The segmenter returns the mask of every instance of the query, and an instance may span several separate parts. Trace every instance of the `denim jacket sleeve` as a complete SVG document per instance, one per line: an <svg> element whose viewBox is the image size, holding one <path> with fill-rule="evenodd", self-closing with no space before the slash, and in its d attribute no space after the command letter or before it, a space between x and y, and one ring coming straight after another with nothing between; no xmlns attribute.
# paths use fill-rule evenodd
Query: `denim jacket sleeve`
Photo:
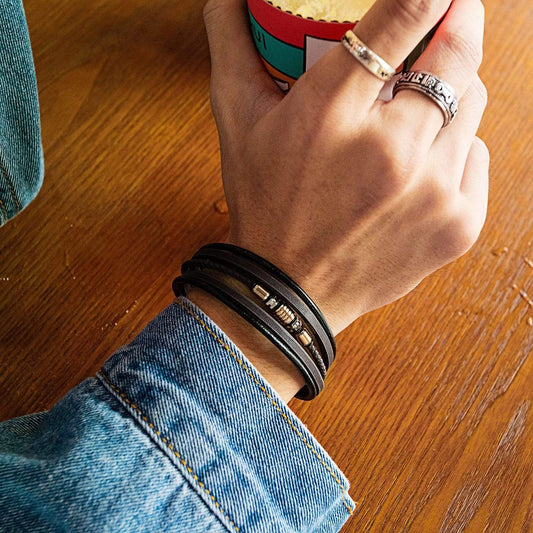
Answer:
<svg viewBox="0 0 533 533"><path fill-rule="evenodd" d="M38 95L31 49L23 7L20 0L0 0L0 227L25 208L37 194L42 184L44 169L41 140Z"/></svg>
<svg viewBox="0 0 533 533"><path fill-rule="evenodd" d="M310 433L221 330L191 302L181 298L150 323L132 343L113 354L95 378L88 379L71 391L50 410L0 423L0 532L137 532L149 531L202 532L317 532L338 531L354 509L345 477ZM0 226L19 212L35 197L42 183L43 167L36 82L24 11L20 0L0 0Z"/></svg>
<svg viewBox="0 0 533 533"><path fill-rule="evenodd" d="M118 350L104 365L96 377L85 381L71 391L49 411L0 423L0 531L137 532L141 531L212 532L337 532L353 512L354 503L348 494L348 481L317 441L233 343L199 308L185 298L180 298L157 317L129 345Z"/></svg>

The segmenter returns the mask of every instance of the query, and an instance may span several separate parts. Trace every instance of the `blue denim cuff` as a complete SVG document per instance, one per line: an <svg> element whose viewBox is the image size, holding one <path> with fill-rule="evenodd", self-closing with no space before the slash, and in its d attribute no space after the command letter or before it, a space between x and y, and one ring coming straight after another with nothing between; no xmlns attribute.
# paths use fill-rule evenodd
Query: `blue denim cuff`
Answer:
<svg viewBox="0 0 533 533"><path fill-rule="evenodd" d="M318 442L228 337L196 306L185 298L179 298L146 327L132 343L116 352L105 364L98 377L181 472L208 506L231 531L338 531L356 507L348 494L349 482Z"/></svg>
<svg viewBox="0 0 533 533"><path fill-rule="evenodd" d="M41 140L38 95L31 47L22 2L18 0L0 0L0 227L26 207L39 191L43 181L44 167Z"/></svg>

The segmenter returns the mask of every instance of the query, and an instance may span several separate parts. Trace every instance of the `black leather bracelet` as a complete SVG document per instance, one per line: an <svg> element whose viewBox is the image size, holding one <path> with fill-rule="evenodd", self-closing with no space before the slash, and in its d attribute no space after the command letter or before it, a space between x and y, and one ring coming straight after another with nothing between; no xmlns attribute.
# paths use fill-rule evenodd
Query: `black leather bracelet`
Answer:
<svg viewBox="0 0 533 533"><path fill-rule="evenodd" d="M251 290L250 281L265 286L272 292L276 293L288 303L307 324L312 330L316 338L319 351L326 369L330 367L335 357L336 347L333 335L322 314L316 305L302 289L285 274L276 267L255 255L241 254L235 254L233 249L238 247L231 245L232 250L225 249L221 246L209 245L203 247L194 255L193 260L203 259L212 261L212 266L232 269L233 275L245 283L249 280L247 284ZM252 255L262 260L251 259ZM307 304L310 300L312 307ZM290 279L290 283L285 282Z"/></svg>
<svg viewBox="0 0 533 533"><path fill-rule="evenodd" d="M315 315L326 332L329 339L333 347L334 356L336 352L336 347L334 335L329 326L324 316L316 304L306 292L284 272L273 264L260 256L248 250L232 244L224 243L211 243L201 247L200 250L209 249L228 250L235 254L249 259L262 266L290 288L302 299Z"/></svg>
<svg viewBox="0 0 533 533"><path fill-rule="evenodd" d="M258 283L265 285L263 281L264 273L257 279L245 269L241 269L235 264L230 262L222 261L211 256L207 257L195 255L192 259L186 262L182 266L182 273L197 271L213 270L221 273L226 274L242 283L250 292L250 297L256 299L253 288ZM285 302L279 293L276 297L279 304L277 309L264 309L280 321L283 326L294 336L302 335L307 341L303 346L313 359L319 370L323 378L325 378L327 370L322 353L315 345L314 340L310 337L308 338L309 333L308 329L315 334L316 339L316 333L304 322L305 326L301 324L297 327L297 331L290 325L294 322L301 323L303 317L296 315L293 310L284 305L291 299L290 295ZM282 316L290 320L282 320ZM282 294L285 290L282 285Z"/></svg>
<svg viewBox="0 0 533 533"><path fill-rule="evenodd" d="M257 329L271 342L286 355L301 372L306 382L306 386L297 393L296 397L303 400L310 400L317 396L324 386L324 381L314 361L301 345L272 316L253 301L247 298L221 280L213 277L205 272L191 271L183 274L173 281L174 294L186 296L186 285L196 286L208 292L235 311Z"/></svg>

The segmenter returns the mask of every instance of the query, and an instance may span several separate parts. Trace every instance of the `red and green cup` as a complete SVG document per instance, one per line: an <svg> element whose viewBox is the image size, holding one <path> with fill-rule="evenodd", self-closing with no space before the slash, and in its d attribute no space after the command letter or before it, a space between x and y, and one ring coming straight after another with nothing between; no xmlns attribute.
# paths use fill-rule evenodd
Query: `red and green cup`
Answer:
<svg viewBox="0 0 533 533"><path fill-rule="evenodd" d="M307 70L325 53L340 42L346 32L354 27L355 22L332 22L302 17L283 10L267 0L247 0L253 40L267 70L283 91L288 91L299 77ZM404 68L410 66L426 46L432 34L429 34L412 53L407 60Z"/></svg>

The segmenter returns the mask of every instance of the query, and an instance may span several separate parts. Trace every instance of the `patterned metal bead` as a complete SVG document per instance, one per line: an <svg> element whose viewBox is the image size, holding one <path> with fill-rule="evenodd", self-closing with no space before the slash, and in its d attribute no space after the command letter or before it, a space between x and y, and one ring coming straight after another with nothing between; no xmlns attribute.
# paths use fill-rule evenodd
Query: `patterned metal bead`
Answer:
<svg viewBox="0 0 533 533"><path fill-rule="evenodd" d="M296 318L289 326L292 331L297 334L302 331L303 327L303 325L301 321L297 318Z"/></svg>
<svg viewBox="0 0 533 533"><path fill-rule="evenodd" d="M257 284L253 286L252 290L261 300L265 301L271 295L263 287Z"/></svg>
<svg viewBox="0 0 533 533"><path fill-rule="evenodd" d="M280 305L280 303L276 297L273 296L265 302L265 304L266 306L271 309L274 310Z"/></svg>
<svg viewBox="0 0 533 533"><path fill-rule="evenodd" d="M300 342L304 347L308 346L313 342L311 337L307 330L303 329L297 336Z"/></svg>
<svg viewBox="0 0 533 533"><path fill-rule="evenodd" d="M286 305L282 305L276 310L276 314L284 324L289 324L294 321L295 317L295 315L290 308L289 309Z"/></svg>

